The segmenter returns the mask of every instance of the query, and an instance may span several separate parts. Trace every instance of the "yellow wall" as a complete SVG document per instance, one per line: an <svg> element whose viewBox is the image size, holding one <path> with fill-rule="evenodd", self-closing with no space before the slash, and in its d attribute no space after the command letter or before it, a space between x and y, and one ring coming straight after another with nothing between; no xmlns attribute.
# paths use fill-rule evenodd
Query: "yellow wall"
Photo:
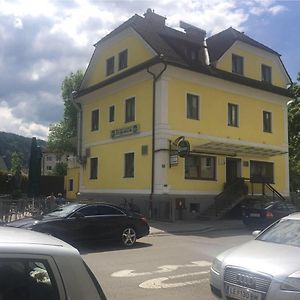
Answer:
<svg viewBox="0 0 300 300"><path fill-rule="evenodd" d="M90 66L86 75L84 82L84 86L87 87L93 85L122 72L129 69L150 59L154 56L154 53L138 35L133 32L131 32L124 37L120 36L119 38L115 37L114 41L110 41L108 47L106 43L102 44L99 44L95 50L95 53L91 61ZM118 72L118 54L125 49L129 50L128 51L128 67ZM106 75L106 60L113 56L115 57L115 72L107 77Z"/></svg>
<svg viewBox="0 0 300 300"><path fill-rule="evenodd" d="M90 160L88 159L85 167L83 170L83 183L86 189L127 189L131 190L150 189L151 179L151 137L143 137L139 138L135 138L123 140L121 137L117 143L111 143L103 145L99 145L91 147L91 157L98 157L98 178L93 180L89 179L90 171ZM124 153L134 152L134 164L135 168L134 173L134 178L124 178ZM142 155L141 153L141 145L148 145L148 155Z"/></svg>
<svg viewBox="0 0 300 300"><path fill-rule="evenodd" d="M263 101L257 99L239 95L232 92L228 92L215 89L188 82L183 80L170 80L169 85L169 122L170 128L174 130L179 130L192 133L197 133L216 136L233 139L239 139L242 141L246 141L276 145L280 145L284 144L284 120L283 107L284 103L279 104ZM186 114L186 94L188 93L199 95L200 103L200 120L195 120L187 119ZM227 125L228 111L228 102L239 105L239 127L232 127ZM263 132L263 110L272 112L272 133Z"/></svg>
<svg viewBox="0 0 300 300"><path fill-rule="evenodd" d="M242 48L235 43L220 59L216 66L218 68L232 73L232 53L244 57L244 76L257 80L261 81L261 65L264 64L271 67L272 71L271 70L272 84L274 85L286 88L286 82L284 81L285 75L282 74L282 71L278 64L280 59L274 57L274 55L265 52L267 57L264 57L252 52L250 46L248 51L244 50L245 46Z"/></svg>
<svg viewBox="0 0 300 300"><path fill-rule="evenodd" d="M67 171L67 176L65 176L65 190L67 191L66 198L70 200L76 199L76 195L79 191L79 185L80 171L79 167L77 168L68 168ZM73 191L69 191L69 180L72 179L73 179Z"/></svg>
<svg viewBox="0 0 300 300"><path fill-rule="evenodd" d="M152 130L152 81L148 80L132 86L118 92L109 95L102 98L97 98L95 95L95 99L91 102L84 104L83 115L83 122L84 139L85 143L92 143L97 141L110 139L111 130L126 127L135 124L140 124L140 132ZM135 97L135 122L125 123L125 100L132 97ZM100 121L99 131L91 131L91 114L94 109L99 109ZM115 104L115 121L110 123L109 120L109 107Z"/></svg>

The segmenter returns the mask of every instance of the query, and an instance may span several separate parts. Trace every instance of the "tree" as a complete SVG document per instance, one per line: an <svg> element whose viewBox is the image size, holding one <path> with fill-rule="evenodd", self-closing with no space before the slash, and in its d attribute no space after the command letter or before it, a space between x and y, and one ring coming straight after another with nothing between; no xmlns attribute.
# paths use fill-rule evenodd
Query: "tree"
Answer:
<svg viewBox="0 0 300 300"><path fill-rule="evenodd" d="M294 100L291 101L288 105L288 118L289 140L289 154L290 176L290 183L291 191L296 191L300 189L300 71L297 78L298 83L294 83L292 87L292 91Z"/></svg>
<svg viewBox="0 0 300 300"><path fill-rule="evenodd" d="M53 170L53 175L58 176L63 176L67 175L67 163L59 162L55 165L55 166Z"/></svg>
<svg viewBox="0 0 300 300"><path fill-rule="evenodd" d="M20 167L21 169L22 163L22 156L18 153L17 152L13 152L11 156L11 168L10 170L12 174L15 174Z"/></svg>
<svg viewBox="0 0 300 300"><path fill-rule="evenodd" d="M79 90L80 86L82 80L84 75L82 70L78 70L74 73L70 73L70 75L65 77L62 84L61 88L62 92L62 96L64 103L64 122L66 126L67 130L70 134L72 136L76 136L77 132L77 111L72 102L72 92L75 91Z"/></svg>
<svg viewBox="0 0 300 300"><path fill-rule="evenodd" d="M62 83L61 89L62 93L62 98L64 102L64 119L58 123L50 125L49 131L48 142L48 149L52 152L56 153L59 158L64 154L71 153L75 153L76 149L76 145L77 125L77 111L72 102L72 91L80 89L80 85L83 78L83 70L79 70L74 73L70 73L70 75L65 77Z"/></svg>

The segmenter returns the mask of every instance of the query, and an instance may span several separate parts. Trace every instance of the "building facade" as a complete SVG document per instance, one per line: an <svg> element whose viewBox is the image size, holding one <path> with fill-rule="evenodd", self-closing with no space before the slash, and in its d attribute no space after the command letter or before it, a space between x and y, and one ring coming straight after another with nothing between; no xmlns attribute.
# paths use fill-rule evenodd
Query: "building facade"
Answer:
<svg viewBox="0 0 300 300"><path fill-rule="evenodd" d="M80 199L109 201L119 204L133 203L150 217L162 219L192 218L197 217L215 203L216 196L239 177L247 187L247 194L257 194L265 191L265 183L283 196L289 196L288 140L287 127L287 103L291 98L286 86L291 82L278 53L235 29L229 28L206 39L205 31L181 21L182 31L173 29L165 25L165 18L148 9L143 17L135 15L98 42L80 88L74 96L79 113L78 167L68 173L67 182L78 176Z"/></svg>

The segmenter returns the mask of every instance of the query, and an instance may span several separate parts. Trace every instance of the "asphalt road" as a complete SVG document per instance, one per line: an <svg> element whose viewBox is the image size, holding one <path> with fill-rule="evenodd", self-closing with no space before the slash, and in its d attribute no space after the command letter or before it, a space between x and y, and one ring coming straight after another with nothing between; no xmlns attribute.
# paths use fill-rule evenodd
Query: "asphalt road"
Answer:
<svg viewBox="0 0 300 300"><path fill-rule="evenodd" d="M100 283L108 299L118 300L135 299L184 299L188 300L199 299L207 300L214 299L210 291L208 278L210 265L213 259L216 255L224 250L252 239L251 233L243 228L238 230L230 230L214 231L198 233L183 233L175 235L168 234L145 237L139 240L134 248L126 249L117 244L101 245L91 245L80 249L83 257L86 262L92 270Z"/></svg>

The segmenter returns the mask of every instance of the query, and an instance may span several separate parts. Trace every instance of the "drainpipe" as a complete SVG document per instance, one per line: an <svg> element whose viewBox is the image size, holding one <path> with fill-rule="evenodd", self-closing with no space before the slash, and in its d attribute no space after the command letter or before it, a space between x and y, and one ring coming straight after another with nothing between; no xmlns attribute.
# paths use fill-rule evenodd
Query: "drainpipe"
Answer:
<svg viewBox="0 0 300 300"><path fill-rule="evenodd" d="M164 63L163 62L164 66L163 68L157 75L149 70L149 66L147 69L147 72L152 75L153 79L153 84L152 89L153 93L152 106L152 156L151 177L151 190L150 195L149 212L149 216L150 220L152 218L153 200L154 189L155 171L155 124L156 118L155 120L156 100L156 83L166 69L168 64Z"/></svg>
<svg viewBox="0 0 300 300"><path fill-rule="evenodd" d="M80 162L82 158L82 110L81 105L76 102L75 100L77 93L78 92L74 91L71 94L71 101L77 111L77 157L78 155Z"/></svg>

